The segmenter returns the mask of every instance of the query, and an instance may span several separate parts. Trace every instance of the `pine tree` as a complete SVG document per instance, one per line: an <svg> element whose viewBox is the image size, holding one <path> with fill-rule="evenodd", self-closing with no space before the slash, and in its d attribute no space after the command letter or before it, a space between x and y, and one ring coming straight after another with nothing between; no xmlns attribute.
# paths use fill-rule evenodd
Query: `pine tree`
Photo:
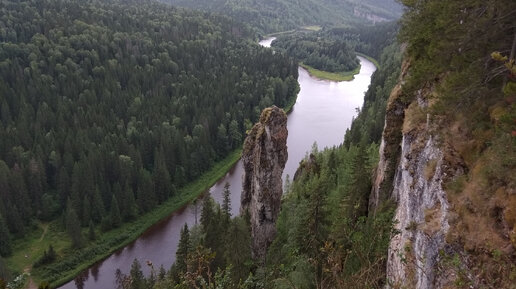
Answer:
<svg viewBox="0 0 516 289"><path fill-rule="evenodd" d="M9 256L12 252L11 247L11 243L9 231L5 222L2 216L0 214L0 256Z"/></svg>
<svg viewBox="0 0 516 289"><path fill-rule="evenodd" d="M82 247L83 243L83 239L81 231L81 227L80 222L76 213L73 207L72 203L70 199L69 198L67 202L66 217L66 229L72 241L72 247L74 248L78 248Z"/></svg>
<svg viewBox="0 0 516 289"><path fill-rule="evenodd" d="M119 227L121 224L121 217L117 199L116 199L115 195L112 196L111 205L111 223L113 228Z"/></svg>

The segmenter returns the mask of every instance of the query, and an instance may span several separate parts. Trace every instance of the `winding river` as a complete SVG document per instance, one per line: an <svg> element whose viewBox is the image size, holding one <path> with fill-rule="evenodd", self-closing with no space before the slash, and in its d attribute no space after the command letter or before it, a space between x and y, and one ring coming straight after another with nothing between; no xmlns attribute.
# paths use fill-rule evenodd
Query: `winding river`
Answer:
<svg viewBox="0 0 516 289"><path fill-rule="evenodd" d="M306 70L299 68L299 76L298 80L301 88L296 102L288 117L287 125L289 134L287 142L288 150L288 159L284 172L284 178L288 175L293 176L298 165L315 142L320 149L337 145L342 143L346 129L350 127L352 119L357 114L356 109L362 105L364 94L370 83L372 75L376 68L373 63L359 56L361 67L360 73L356 75L354 80L347 82L336 82L321 80L311 77ZM162 265L168 270L175 260L175 253L179 240L179 233L182 226L186 223L190 226L194 225L200 214L200 205L191 204L173 213L168 217L151 227L141 236L129 245L121 249L103 261L98 263L73 280L59 288L64 289L111 289L116 288L115 274L117 268L127 275L134 259L138 259L142 265L142 269L147 275L150 269L145 264L146 259L152 261L156 268ZM238 214L239 209L243 168L240 160L228 173L211 188L209 192L215 200L221 202L223 187L226 182L230 182L232 209L233 215ZM274 38L270 38L260 42L261 46L269 47Z"/></svg>

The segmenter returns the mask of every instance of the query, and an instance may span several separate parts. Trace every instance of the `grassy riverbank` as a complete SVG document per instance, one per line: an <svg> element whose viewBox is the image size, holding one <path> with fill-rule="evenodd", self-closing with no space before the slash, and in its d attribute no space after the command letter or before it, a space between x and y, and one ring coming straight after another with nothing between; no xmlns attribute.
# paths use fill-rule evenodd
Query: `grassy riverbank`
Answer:
<svg viewBox="0 0 516 289"><path fill-rule="evenodd" d="M229 169L239 160L241 153L240 149L233 152L227 157L213 166L209 171L205 173L196 181L182 188L177 195L171 198L155 209L131 222L125 223L121 227L102 234L96 241L79 250L70 249L70 243L66 234L62 230L58 220L48 224L42 224L33 232L14 246L14 254L7 260L9 267L19 272L31 267L35 260L40 257L51 243L58 253L58 260L50 265L32 270L32 275L36 283L45 280L49 281L53 289L71 280L81 272L97 262L106 258L114 252L130 243L136 239L151 226L192 201L205 191L226 174Z"/></svg>
<svg viewBox="0 0 516 289"><path fill-rule="evenodd" d="M360 65L355 69L353 71L345 72L336 72L336 73L319 70L312 67L301 62L299 65L304 68L309 72L309 74L317 78L326 80L335 81L350 81L354 79L354 75L358 74L360 71L361 66Z"/></svg>
<svg viewBox="0 0 516 289"><path fill-rule="evenodd" d="M263 37L266 38L274 37L282 35L289 34L297 32L314 32L318 31L322 29L322 27L317 25L312 25L308 26L303 26L296 29L289 30L277 32L272 33L264 35Z"/></svg>
<svg viewBox="0 0 516 289"><path fill-rule="evenodd" d="M361 67L360 65L352 71L344 72L338 72L336 73L319 70L312 67L301 62L299 65L307 70L309 74L317 78L326 80L335 81L350 81L354 79L354 75L359 74ZM365 58L374 64L377 68L381 68L377 60L373 58L362 53L356 52L357 55Z"/></svg>
<svg viewBox="0 0 516 289"><path fill-rule="evenodd" d="M355 53L359 56L361 56L365 58L371 62L377 67L375 68L380 68L380 66L379 62L375 59L365 54L358 52Z"/></svg>

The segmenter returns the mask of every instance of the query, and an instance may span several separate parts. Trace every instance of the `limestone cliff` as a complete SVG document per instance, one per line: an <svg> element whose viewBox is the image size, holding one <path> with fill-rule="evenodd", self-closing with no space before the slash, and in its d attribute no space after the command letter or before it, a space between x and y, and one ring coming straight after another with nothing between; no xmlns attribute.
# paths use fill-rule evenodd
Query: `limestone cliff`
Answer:
<svg viewBox="0 0 516 289"><path fill-rule="evenodd" d="M508 285L513 281L508 276L516 271L514 266L516 242L511 243L511 230L516 222L514 216L516 195L511 187L511 180L507 178L498 183L488 181L484 167L491 166L494 160L501 161L493 149L480 146L467 131L468 124L456 120L452 123L438 115L432 115L430 107L438 96L437 88L442 80L437 78L425 84L413 95L404 95L402 85L410 65L405 62L399 84L392 92L387 107L386 121L380 149L380 161L373 182L369 205L372 214L388 200L394 201L396 208L394 218L396 233L390 242L386 267L387 283L386 288L415 288L419 289L442 288L516 288ZM479 146L476 159L462 157L474 149ZM507 158L514 155L514 147L506 147Z"/></svg>
<svg viewBox="0 0 516 289"><path fill-rule="evenodd" d="M450 205L442 184L451 177L463 173L463 167L460 160L449 146L444 143L432 129L430 116L425 111L428 105L428 96L433 93L433 86L429 84L424 88L419 90L415 100L408 105L404 102L400 84L392 91L387 108L386 121L380 149L380 161L373 184L370 200L370 210L374 212L382 202L388 199L394 200L396 204L394 220L397 233L391 240L389 248L387 266L387 288L442 288L438 284L447 283L446 274L437 270L441 263L442 252L452 249L446 243L445 239L449 229L449 209ZM406 61L402 68L401 83L410 65Z"/></svg>
<svg viewBox="0 0 516 289"><path fill-rule="evenodd" d="M286 143L288 134L286 113L281 109L274 106L264 110L260 116L260 120L250 131L244 143L244 149L242 155L242 159L244 167L243 186L241 201L241 215L249 214L251 226L253 258L263 262L268 247L274 238L276 232L275 223L279 213L282 193L282 175L288 156Z"/></svg>

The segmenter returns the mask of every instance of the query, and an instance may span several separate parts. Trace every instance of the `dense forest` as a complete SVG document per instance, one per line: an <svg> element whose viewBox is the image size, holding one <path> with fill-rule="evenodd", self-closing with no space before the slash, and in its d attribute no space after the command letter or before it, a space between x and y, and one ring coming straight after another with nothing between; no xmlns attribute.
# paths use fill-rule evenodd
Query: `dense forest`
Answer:
<svg viewBox="0 0 516 289"><path fill-rule="evenodd" d="M294 33L280 36L272 42L271 46L277 50L283 52L299 61L316 69L331 72L336 72L351 71L355 69L359 66L359 62L353 49L343 40L332 39L327 37L320 37L316 34L312 33L308 34L304 33Z"/></svg>
<svg viewBox="0 0 516 289"><path fill-rule="evenodd" d="M33 229L37 220L50 221L63 217L63 226L72 238L72 247L79 248L88 243L80 228L99 227L106 231L149 211L175 194L180 187L197 178L213 164L241 146L245 130L256 121L262 109L273 104L284 107L294 100L298 90L297 77L297 62L263 48L248 40L256 38L248 28L229 19L198 12L184 11L151 1L106 1L29 0L0 2L0 140L0 255L5 257L10 255L14 241Z"/></svg>
<svg viewBox="0 0 516 289"><path fill-rule="evenodd" d="M124 289L163 288L381 288L385 281L384 274L387 248L392 232L392 206L387 206L374 217L368 218L367 206L371 185L371 172L378 160L378 148L384 121L386 101L400 74L401 56L399 45L394 43L385 49L380 60L381 67L374 74L362 108L350 131L346 135L344 145L319 152L315 146L300 166L292 183L287 181L280 215L277 224L277 236L268 253L265 266L260 266L251 259L249 226L245 216L230 217L228 209L231 205L227 196L220 207L207 197L203 202L200 224L192 228L184 227L181 233L180 245L176 254L176 262L169 271L162 268L154 268L150 277L144 278L140 262L136 259L129 274L118 273L118 285ZM369 117L377 112L380 117Z"/></svg>
<svg viewBox="0 0 516 289"><path fill-rule="evenodd" d="M328 39L332 39L336 41L344 41L356 51L364 54L378 60L382 57L383 49L393 43L396 39L397 33L398 35L399 26L398 22L394 21L373 25L337 26L328 28L318 32L319 36Z"/></svg>
<svg viewBox="0 0 516 289"><path fill-rule="evenodd" d="M325 28L319 31L313 32L299 32L280 35L272 42L272 46L277 51L284 53L313 68L329 72L346 72L355 70L360 65L355 52L361 53L379 60L382 56L384 48L392 44L396 37L399 26L396 22L387 22L380 25L361 25Z"/></svg>
<svg viewBox="0 0 516 289"><path fill-rule="evenodd" d="M350 0L341 1L323 0L302 0L298 1L288 0L266 0L262 1L252 0L239 1L217 0L161 0L161 1L182 7L186 7L213 12L229 16L239 21L247 23L258 30L262 33L272 33L289 30L296 29L301 26L312 25L321 25L354 24L367 22L371 23L367 16L375 15L379 17L383 20L388 20L397 19L401 14L401 6L396 2L391 0L387 1L371 0L364 1Z"/></svg>

